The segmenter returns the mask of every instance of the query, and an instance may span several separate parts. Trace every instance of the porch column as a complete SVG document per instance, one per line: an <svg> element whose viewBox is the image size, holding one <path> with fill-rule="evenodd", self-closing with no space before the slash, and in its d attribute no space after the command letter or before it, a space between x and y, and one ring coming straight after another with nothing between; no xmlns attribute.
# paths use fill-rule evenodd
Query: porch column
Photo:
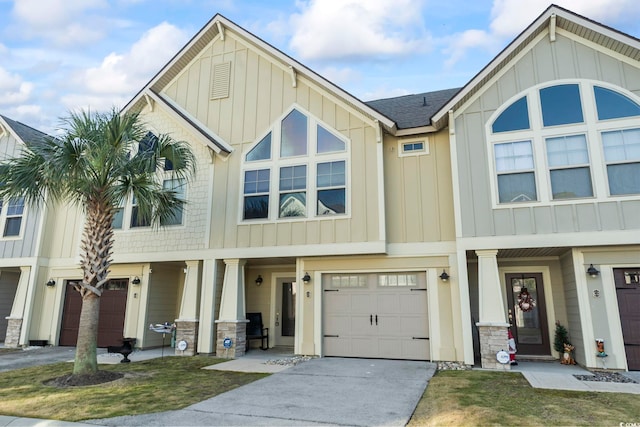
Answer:
<svg viewBox="0 0 640 427"><path fill-rule="evenodd" d="M216 322L217 326L217 332L216 353L218 357L229 358L236 358L245 354L246 334L245 283L244 266L247 260L235 259L224 259L225 269L219 318ZM231 348L225 348L224 343L226 338L231 339Z"/></svg>
<svg viewBox="0 0 640 427"><path fill-rule="evenodd" d="M510 364L500 364L495 357L500 350L508 351L508 330L509 324L506 317L505 307L497 262L497 256L498 250L482 250L476 252L478 259L479 317L477 325L479 332L480 347L482 368L501 370L510 370Z"/></svg>
<svg viewBox="0 0 640 427"><path fill-rule="evenodd" d="M215 259L204 260L202 271L200 313L199 336L197 352L209 354L214 353L216 348L215 320L218 316L216 309L216 300L217 290L219 285L217 280L218 274L217 263Z"/></svg>
<svg viewBox="0 0 640 427"><path fill-rule="evenodd" d="M24 320L24 316L27 302L27 297L31 273L31 267L28 266L20 267L21 272L10 315L6 319L8 320L5 341L5 347L16 348L21 344L21 333ZM22 336L22 343L25 343L26 337Z"/></svg>
<svg viewBox="0 0 640 427"><path fill-rule="evenodd" d="M186 261L186 271L180 309L179 318L175 320L176 326L176 341L175 354L189 356L195 355L198 341L198 333L199 315L198 311L199 307L199 298L200 294L199 289L201 278L200 269L201 261ZM182 341L186 342L187 345L185 350L179 350L179 343Z"/></svg>

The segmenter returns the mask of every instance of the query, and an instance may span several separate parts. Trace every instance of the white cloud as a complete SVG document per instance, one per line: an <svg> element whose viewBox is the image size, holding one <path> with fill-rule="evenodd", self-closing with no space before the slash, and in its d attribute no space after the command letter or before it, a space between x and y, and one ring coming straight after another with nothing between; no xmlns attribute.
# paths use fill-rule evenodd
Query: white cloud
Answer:
<svg viewBox="0 0 640 427"><path fill-rule="evenodd" d="M331 67L326 67L319 70L318 73L326 79L336 85L341 86L362 79L362 73L358 71L348 67L343 68Z"/></svg>
<svg viewBox="0 0 640 427"><path fill-rule="evenodd" d="M450 66L465 56L470 49L479 48L497 52L498 46L508 41L524 30L529 25L550 5L549 0L494 0L491 12L491 21L488 31L475 29L456 34L449 38L447 42L448 46L444 51L449 57L445 63ZM619 21L627 21L640 18L640 9L637 5L637 0L554 0L555 4L596 21L612 25Z"/></svg>
<svg viewBox="0 0 640 427"><path fill-rule="evenodd" d="M161 69L168 61L187 41L187 37L185 33L176 27L165 22L149 30L125 53L111 53L104 58L99 66L81 70L78 74L78 82L77 93L68 94L62 98L64 105L71 109L87 106L98 109L108 109L114 106L121 106L133 96L137 90L141 89L155 73Z"/></svg>
<svg viewBox="0 0 640 427"><path fill-rule="evenodd" d="M97 16L90 16L87 12L98 9L104 9L108 7L108 2L104 0L15 0L12 13L19 26L19 34L27 38L40 37L53 44L62 45L74 43L88 43L102 38L104 33L103 25L99 24L104 18Z"/></svg>
<svg viewBox="0 0 640 427"><path fill-rule="evenodd" d="M340 1L310 0L297 3L302 10L289 19L294 32L289 45L304 60L380 58L403 55L426 50L430 47L430 41L422 23L422 8L425 0L345 0Z"/></svg>
<svg viewBox="0 0 640 427"><path fill-rule="evenodd" d="M0 66L0 105L9 105L23 103L29 100L34 87L32 83L23 81L22 77L17 74L12 74Z"/></svg>

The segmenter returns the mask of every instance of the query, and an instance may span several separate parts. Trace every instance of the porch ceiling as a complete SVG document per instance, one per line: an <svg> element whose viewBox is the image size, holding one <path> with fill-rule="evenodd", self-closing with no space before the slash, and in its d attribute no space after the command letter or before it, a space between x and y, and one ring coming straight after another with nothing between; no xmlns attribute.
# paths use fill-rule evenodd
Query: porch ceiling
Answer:
<svg viewBox="0 0 640 427"><path fill-rule="evenodd" d="M529 258L552 257L556 257L560 256L570 249L566 247L546 247L542 248L524 248L500 249L496 258ZM467 251L467 259L472 260L478 259L474 251Z"/></svg>

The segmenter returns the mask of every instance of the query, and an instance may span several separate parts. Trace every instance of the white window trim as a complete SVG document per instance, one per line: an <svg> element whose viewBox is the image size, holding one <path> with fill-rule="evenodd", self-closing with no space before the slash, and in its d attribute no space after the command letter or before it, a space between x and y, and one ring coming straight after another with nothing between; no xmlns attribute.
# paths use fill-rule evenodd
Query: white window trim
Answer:
<svg viewBox="0 0 640 427"><path fill-rule="evenodd" d="M619 119L598 120L593 86L599 86L619 93L640 104L640 98L628 90L605 82L587 79L560 79L533 86L513 96L503 103L489 118L485 123L485 132L487 144L486 155L491 175L490 190L492 202L492 209L508 209L539 206L577 204L588 204L596 202L608 202L638 198L638 194L610 196L606 162L600 135L603 131L640 128L637 116ZM584 133L586 138L593 192L593 197L562 199L554 200L552 196L550 174L547 160L545 140L548 137L564 136ZM532 140L537 201L525 202L499 203L498 192L497 173L493 146L497 143L524 140ZM578 84L580 88L581 102L583 110L583 123L543 127L539 89L562 84ZM491 125L504 110L523 96L526 96L531 129L506 132L493 133Z"/></svg>
<svg viewBox="0 0 640 427"><path fill-rule="evenodd" d="M397 149L398 157L407 157L429 155L430 153L430 143L429 138L426 136L422 138L418 138L402 139L398 140L398 145ZM404 148L405 144L414 144L417 143L423 143L423 150L405 151Z"/></svg>
<svg viewBox="0 0 640 427"><path fill-rule="evenodd" d="M238 225L247 224L261 224L343 219L351 217L350 202L351 150L351 141L334 128L321 120L299 105L294 103L288 110L273 122L268 130L262 134L249 146L241 152L240 185L237 221ZM345 160L345 213L332 215L317 215L317 164ZM306 216L279 218L279 208L280 190L279 185L280 169L285 166L307 165L306 208ZM269 198L269 210L267 218L253 219L244 219L244 193L245 171L270 169ZM280 158L281 122L295 109L307 116L307 128L308 134L307 155ZM317 125L321 125L328 131L345 143L345 151L322 153L317 153ZM271 131L271 159L246 162L246 155Z"/></svg>
<svg viewBox="0 0 640 427"><path fill-rule="evenodd" d="M28 207L25 201L23 211L21 217L20 229L18 235L14 236L4 236L5 229L7 217L8 203L8 199L3 201L2 206L0 213L0 240L5 241L12 241L19 240L23 239L24 235L25 226L26 218L28 211Z"/></svg>

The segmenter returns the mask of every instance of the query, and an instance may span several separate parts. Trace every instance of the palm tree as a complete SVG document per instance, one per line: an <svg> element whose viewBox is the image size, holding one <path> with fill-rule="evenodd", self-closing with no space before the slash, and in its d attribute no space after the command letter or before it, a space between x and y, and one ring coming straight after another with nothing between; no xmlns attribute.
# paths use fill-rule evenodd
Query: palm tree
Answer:
<svg viewBox="0 0 640 427"><path fill-rule="evenodd" d="M138 219L156 227L171 219L184 203L173 190L164 188L156 173L168 160L172 166L172 178L189 180L195 172L195 157L189 145L165 135L154 136L148 133L138 114L121 114L115 109L107 113L80 112L63 119L62 137L48 137L40 140L26 141L21 156L9 160L0 167L0 200L23 197L26 204L39 205L45 202L58 205L68 203L81 207L86 217L81 244L81 267L84 279L76 287L82 298L82 305L73 375L89 375L98 372L96 351L100 297L108 277L113 245L113 220L119 206L132 195L137 200Z"/></svg>

